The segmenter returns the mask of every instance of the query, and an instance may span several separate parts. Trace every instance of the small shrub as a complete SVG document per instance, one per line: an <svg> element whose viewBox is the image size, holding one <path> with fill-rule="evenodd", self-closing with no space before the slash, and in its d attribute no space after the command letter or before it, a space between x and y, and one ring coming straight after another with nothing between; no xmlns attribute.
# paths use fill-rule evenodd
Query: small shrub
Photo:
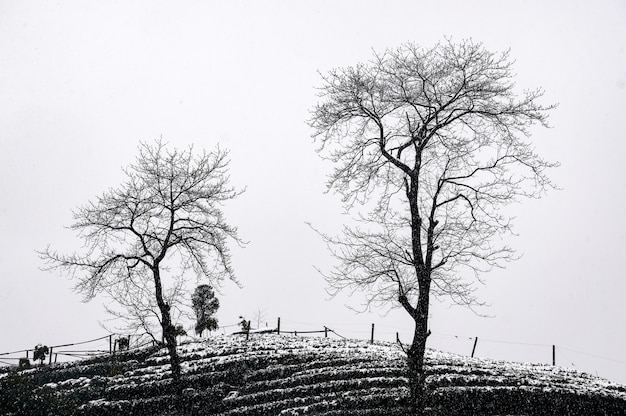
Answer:
<svg viewBox="0 0 626 416"><path fill-rule="evenodd" d="M19 361L18 365L18 369L27 369L31 367L30 360L27 358L20 358Z"/></svg>
<svg viewBox="0 0 626 416"><path fill-rule="evenodd" d="M36 362L36 360L40 360L40 364L43 364L44 359L45 360L46 356L49 352L49 348L47 346L40 344L39 344L35 346L33 353L33 358Z"/></svg>

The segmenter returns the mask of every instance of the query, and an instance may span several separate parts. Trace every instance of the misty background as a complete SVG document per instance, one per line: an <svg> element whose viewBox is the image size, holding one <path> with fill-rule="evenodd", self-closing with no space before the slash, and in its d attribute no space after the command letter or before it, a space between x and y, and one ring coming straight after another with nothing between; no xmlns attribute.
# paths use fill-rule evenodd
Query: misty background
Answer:
<svg viewBox="0 0 626 416"><path fill-rule="evenodd" d="M493 51L511 50L518 89L544 88L543 104L560 103L549 119L552 129L534 128L532 140L539 155L562 164L550 174L562 190L508 208L515 217L516 236L509 241L523 258L487 275L479 297L490 304L485 318L445 302L432 301L429 347L469 355L477 336L476 357L551 364L554 344L557 363L626 384L626 314L623 252L626 245L626 167L622 159L626 149L621 122L626 111L626 4L619 1L551 1L448 1L438 2L408 1L211 1L107 1L1 1L0 6L0 353L31 348L38 343L56 345L106 336L103 298L83 304L66 276L39 270L43 265L36 252L49 245L61 251L81 250L82 241L65 227L72 223L71 210L124 181L122 168L135 160L138 143L162 138L172 147L212 150L216 144L231 150L230 183L247 191L223 209L227 219L249 243L245 248L232 247L233 265L243 290L228 281L220 290L219 325L237 324L240 314L250 319L261 309L269 327L280 317L283 330L321 330L324 324L346 337L369 338L373 322L378 340L412 339L411 319L401 310L356 314L345 305L359 308L363 300L358 294L330 299L316 267L327 271L333 264L323 241L305 223L332 234L339 231L345 219L338 196L324 193L326 176L332 167L317 156L306 119L317 100L315 87L321 85L320 72L365 61L378 53L408 41L430 47L447 36L456 41L471 37Z"/></svg>

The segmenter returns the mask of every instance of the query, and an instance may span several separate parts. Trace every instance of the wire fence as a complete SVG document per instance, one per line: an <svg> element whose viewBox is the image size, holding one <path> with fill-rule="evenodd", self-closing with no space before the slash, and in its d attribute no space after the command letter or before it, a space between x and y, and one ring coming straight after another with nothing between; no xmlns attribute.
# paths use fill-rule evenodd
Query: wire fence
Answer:
<svg viewBox="0 0 626 416"><path fill-rule="evenodd" d="M434 332L429 337L429 347L452 353L473 357L477 351L481 351L480 355L486 358L514 360L516 354L535 357L527 361L578 368L576 362L582 356L626 366L626 361L586 352L554 344L533 343L472 337ZM249 321L219 326L218 333L243 334L247 337L259 333L274 333L279 335L336 337L342 339L368 339L372 344L376 341L383 341L407 344L408 340L401 337L401 331L396 328L382 325L378 327L374 324L361 328L349 323L334 323L333 327L305 322L289 321L289 328L281 327L281 318L277 318L276 327L271 327L252 329ZM108 334L101 337L77 342L48 346L46 354L47 364L56 363L60 357L63 362L113 354L120 351L130 351L156 344L155 338L146 334L133 334L131 344L131 335L123 334ZM30 360L34 358L35 347L15 351L0 353L0 364L8 366L17 366L30 365ZM507 345L507 357L497 357L490 345ZM534 354L529 354L528 349L535 349ZM84 346L86 348L69 348ZM344 327L340 331L336 327ZM514 353L515 348L520 352ZM40 358L41 364L45 362ZM518 349L524 348L525 352Z"/></svg>
<svg viewBox="0 0 626 416"><path fill-rule="evenodd" d="M473 337L461 335L432 332L428 339L428 347L469 357L479 356L484 358L526 362L574 368L587 372L594 372L610 363L612 368L616 365L625 366L622 373L626 373L626 361L583 351L556 344L538 343L489 338ZM341 338L365 339L371 342L378 341L394 342L406 345L412 341L412 331L407 335L407 328L401 328L384 325L369 325L349 323L332 323L332 329L327 325L322 325L305 322L289 321L288 326L295 328L307 328L302 330L289 329L289 330L280 329L280 333L287 333L300 336L324 334L327 338L331 334ZM279 317L277 328L281 326Z"/></svg>
<svg viewBox="0 0 626 416"><path fill-rule="evenodd" d="M443 351L471 357L478 356L485 358L528 362L581 369L580 362L584 361L583 357L624 365L626 371L626 361L585 352L555 344L536 343L473 337L451 334L432 332L428 339L428 347ZM281 321L279 317L276 326L273 332L298 336L308 336L312 335L328 337L332 335L344 339L367 339L372 343L376 341L383 341L400 343L406 346L412 338L402 336L402 331L406 332L406 328L399 328L382 325L377 327L373 322L370 326L357 327L354 323L333 323L331 328L327 325L321 325L309 322L295 321L289 321L289 330L281 328ZM588 364L585 372L590 370ZM239 331L241 335L246 331Z"/></svg>
<svg viewBox="0 0 626 416"><path fill-rule="evenodd" d="M143 336L148 334L136 334L135 344L131 346L131 335L109 334L100 337L88 340L49 346L40 344L32 348L0 353L0 363L9 366L30 366L30 360L36 361L36 351L40 349L44 351L44 355L39 355L40 364L48 364L57 363L60 357L62 362L83 359L112 354L121 351L130 351L142 348L151 344L156 344L151 340L146 342ZM67 347L75 347L90 344L90 348L80 349L63 349ZM119 340L127 340L122 344Z"/></svg>

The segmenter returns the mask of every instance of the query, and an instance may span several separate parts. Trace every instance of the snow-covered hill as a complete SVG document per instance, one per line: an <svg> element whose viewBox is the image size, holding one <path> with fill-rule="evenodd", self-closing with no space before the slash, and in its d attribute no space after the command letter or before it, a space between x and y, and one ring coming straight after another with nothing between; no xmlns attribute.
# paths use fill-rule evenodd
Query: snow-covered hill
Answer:
<svg viewBox="0 0 626 416"><path fill-rule="evenodd" d="M366 341L308 338L270 334L256 334L246 341L245 336L227 336L184 343L179 347L185 384L183 414L265 415L408 415L405 399L408 393L403 351L396 345L384 343L370 344ZM427 357L428 373L427 383L434 391L431 407L433 414L452 415L626 415L626 386L617 385L593 376L556 367L474 359L429 350ZM0 407L4 414L46 414L109 415L167 415L182 414L172 410L168 358L165 349L145 349L112 357L0 375Z"/></svg>

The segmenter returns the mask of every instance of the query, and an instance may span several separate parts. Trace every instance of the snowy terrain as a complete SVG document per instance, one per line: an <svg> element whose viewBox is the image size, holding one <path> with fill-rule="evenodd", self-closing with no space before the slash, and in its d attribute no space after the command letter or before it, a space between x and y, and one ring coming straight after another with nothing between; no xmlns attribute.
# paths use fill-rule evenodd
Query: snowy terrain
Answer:
<svg viewBox="0 0 626 416"><path fill-rule="evenodd" d="M394 344L266 334L255 334L248 340L243 336L226 336L184 343L179 348L185 385L183 414L264 415L406 415L407 410L405 398L408 392L403 351ZM616 415L626 414L626 387L586 374L550 366L473 359L430 350L427 355L428 375L427 382L434 392L431 405L433 414L456 415L521 414ZM59 414L98 415L178 415L170 408L171 396L167 350L152 348L75 363L66 363L40 369L25 370L17 374L0 374L0 408L2 414L47 414L51 409Z"/></svg>

